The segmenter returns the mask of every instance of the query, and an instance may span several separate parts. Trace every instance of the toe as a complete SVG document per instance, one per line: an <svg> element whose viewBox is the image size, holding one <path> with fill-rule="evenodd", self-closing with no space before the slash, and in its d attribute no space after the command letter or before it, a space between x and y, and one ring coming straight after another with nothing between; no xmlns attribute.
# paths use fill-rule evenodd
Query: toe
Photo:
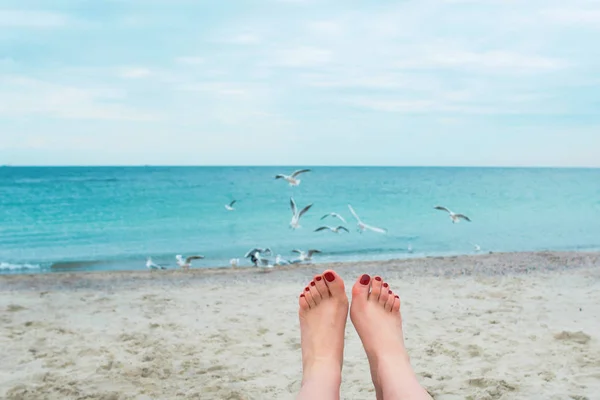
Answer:
<svg viewBox="0 0 600 400"><path fill-rule="evenodd" d="M306 311L310 309L309 305L305 297L304 293L302 294L300 294L299 301L299 306L301 311Z"/></svg>
<svg viewBox="0 0 600 400"><path fill-rule="evenodd" d="M309 291L313 300L317 306L322 300L322 298L319 292L316 287L316 283L314 280L310 282L309 286L308 286L310 290Z"/></svg>
<svg viewBox="0 0 600 400"><path fill-rule="evenodd" d="M322 299L325 299L330 297L329 289L328 289L324 279L322 275L319 275L314 277L314 281L316 284L316 288L318 291Z"/></svg>
<svg viewBox="0 0 600 400"><path fill-rule="evenodd" d="M379 301L379 298L382 291L382 286L383 282L381 277L377 276L376 275L373 279L372 284L371 293L369 296L369 300L375 301L375 302Z"/></svg>
<svg viewBox="0 0 600 400"><path fill-rule="evenodd" d="M371 280L370 275L364 274L360 277L359 277L353 286L352 291L352 298L353 304L358 303L362 303L367 301L369 294L369 289Z"/></svg>
<svg viewBox="0 0 600 400"><path fill-rule="evenodd" d="M311 294L309 285L305 289L304 293L306 301L307 301L311 309L317 306Z"/></svg>
<svg viewBox="0 0 600 400"><path fill-rule="evenodd" d="M399 313L400 309L400 299L398 295L395 295L394 297L395 299L392 308L392 312L395 313Z"/></svg>
<svg viewBox="0 0 600 400"><path fill-rule="evenodd" d="M323 273L323 277L326 285L332 297L341 297L346 296L345 291L344 283L341 277L336 273L332 270L327 270Z"/></svg>
<svg viewBox="0 0 600 400"><path fill-rule="evenodd" d="M389 312L391 311L395 300L395 297L392 291L390 289L388 292L388 298L385 304L385 310Z"/></svg>
<svg viewBox="0 0 600 400"><path fill-rule="evenodd" d="M389 286L387 283L383 283L381 290L381 292L379 298L379 302L381 305L385 305L389 297L389 293L392 292L389 290Z"/></svg>

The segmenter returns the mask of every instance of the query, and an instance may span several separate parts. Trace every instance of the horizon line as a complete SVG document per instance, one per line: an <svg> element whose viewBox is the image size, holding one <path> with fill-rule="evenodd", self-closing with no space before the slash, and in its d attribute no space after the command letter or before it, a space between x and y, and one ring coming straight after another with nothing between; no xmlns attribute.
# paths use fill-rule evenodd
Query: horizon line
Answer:
<svg viewBox="0 0 600 400"><path fill-rule="evenodd" d="M275 165L239 164L203 164L131 164L96 164L92 165L80 164L47 165L29 164L0 164L0 168L242 168L246 167L257 168L264 168L287 167L294 168L298 167L315 168L458 168L478 168L501 169L600 169L600 166L556 166L514 165L357 165L333 165L311 164L279 164Z"/></svg>

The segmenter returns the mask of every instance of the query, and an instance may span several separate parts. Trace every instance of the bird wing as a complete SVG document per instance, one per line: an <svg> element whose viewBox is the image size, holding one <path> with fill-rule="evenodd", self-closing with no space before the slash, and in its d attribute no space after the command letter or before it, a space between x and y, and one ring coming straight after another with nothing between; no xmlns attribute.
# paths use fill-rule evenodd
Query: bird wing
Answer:
<svg viewBox="0 0 600 400"><path fill-rule="evenodd" d="M329 229L330 230L331 230L333 229L327 226L323 226L318 228L314 231L316 232Z"/></svg>
<svg viewBox="0 0 600 400"><path fill-rule="evenodd" d="M343 226L339 226L338 225L337 230L343 230L349 233L349 230Z"/></svg>
<svg viewBox="0 0 600 400"><path fill-rule="evenodd" d="M291 252L295 253L302 254L302 251L297 249L292 250Z"/></svg>
<svg viewBox="0 0 600 400"><path fill-rule="evenodd" d="M254 254L258 252L259 252L260 249L255 248L247 252L245 256L243 257L247 258L250 257Z"/></svg>
<svg viewBox="0 0 600 400"><path fill-rule="evenodd" d="M354 210L352 206L349 204L348 203L348 207L351 213L355 218L358 222L362 222L361 221L357 214Z"/></svg>
<svg viewBox="0 0 600 400"><path fill-rule="evenodd" d="M186 263L190 263L193 260L202 259L205 257L200 255L196 255L194 256L190 256L186 258Z"/></svg>
<svg viewBox="0 0 600 400"><path fill-rule="evenodd" d="M302 209L302 210L299 214L299 218L311 208L313 204L310 204L308 205Z"/></svg>
<svg viewBox="0 0 600 400"><path fill-rule="evenodd" d="M342 222L346 223L346 221L340 214L336 213L332 213L331 215L336 218L340 219Z"/></svg>
<svg viewBox="0 0 600 400"><path fill-rule="evenodd" d="M297 213L297 207L295 202L293 198L290 198L290 204L293 215L296 215Z"/></svg>
<svg viewBox="0 0 600 400"><path fill-rule="evenodd" d="M454 215L458 218L461 218L469 222L471 222L471 219L468 217L462 214L458 214Z"/></svg>
<svg viewBox="0 0 600 400"><path fill-rule="evenodd" d="M326 214L320 218L322 220L326 218L332 214Z"/></svg>
<svg viewBox="0 0 600 400"><path fill-rule="evenodd" d="M237 200L233 200L229 205L231 208L237 201Z"/></svg>
<svg viewBox="0 0 600 400"><path fill-rule="evenodd" d="M294 172L291 176L293 178L294 178L303 173L309 172L312 170L308 169L302 169Z"/></svg>
<svg viewBox="0 0 600 400"><path fill-rule="evenodd" d="M441 206L435 206L434 208L438 210L447 211L445 212L451 213L451 212L448 208Z"/></svg>
<svg viewBox="0 0 600 400"><path fill-rule="evenodd" d="M365 224L364 225L365 229L371 230L371 231L379 233L383 233L383 234L387 233L387 229L376 227Z"/></svg>
<svg viewBox="0 0 600 400"><path fill-rule="evenodd" d="M313 249L308 250L308 253L307 253L309 257L312 257L313 254L318 253L323 253L319 250Z"/></svg>
<svg viewBox="0 0 600 400"><path fill-rule="evenodd" d="M280 174L279 174L275 176L275 179L283 179L287 176Z"/></svg>

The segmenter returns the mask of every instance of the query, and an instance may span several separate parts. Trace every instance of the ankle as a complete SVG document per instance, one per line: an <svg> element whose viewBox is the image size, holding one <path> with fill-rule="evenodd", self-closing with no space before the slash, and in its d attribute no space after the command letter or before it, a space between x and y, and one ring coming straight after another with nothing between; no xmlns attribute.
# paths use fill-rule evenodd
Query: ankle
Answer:
<svg viewBox="0 0 600 400"><path fill-rule="evenodd" d="M341 373L342 367L339 361L327 358L317 359L304 363L303 368L302 384L304 385L306 382L314 380L320 380L330 382L338 386L338 388L341 384Z"/></svg>

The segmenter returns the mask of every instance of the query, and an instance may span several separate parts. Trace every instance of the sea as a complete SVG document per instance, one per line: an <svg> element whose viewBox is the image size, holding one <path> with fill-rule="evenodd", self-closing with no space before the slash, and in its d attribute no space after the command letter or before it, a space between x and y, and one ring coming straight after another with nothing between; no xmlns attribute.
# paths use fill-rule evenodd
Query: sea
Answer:
<svg viewBox="0 0 600 400"><path fill-rule="evenodd" d="M252 247L268 247L285 259L295 259L293 250L319 249L312 262L352 261L499 252L557 250L594 251L600 250L600 169L389 167L309 167L311 171L299 176L301 183L295 187L274 176L279 173L290 174L296 167L0 167L0 273L50 273L55 271L144 270L147 256L168 268L176 268L175 255L203 255L205 259L192 262L193 268L228 267L232 258L241 258L240 265L251 265L243 256ZM298 229L291 229L290 197L301 207L314 204L302 218ZM370 231L360 233L347 205L352 205L364 223L387 229L387 235ZM447 213L434 209L439 204L472 219L454 224ZM315 232L316 228L324 225L348 227L349 233ZM338 212L347 222L329 217L320 219L330 212ZM234 212L224 209L232 200L236 200Z"/></svg>

